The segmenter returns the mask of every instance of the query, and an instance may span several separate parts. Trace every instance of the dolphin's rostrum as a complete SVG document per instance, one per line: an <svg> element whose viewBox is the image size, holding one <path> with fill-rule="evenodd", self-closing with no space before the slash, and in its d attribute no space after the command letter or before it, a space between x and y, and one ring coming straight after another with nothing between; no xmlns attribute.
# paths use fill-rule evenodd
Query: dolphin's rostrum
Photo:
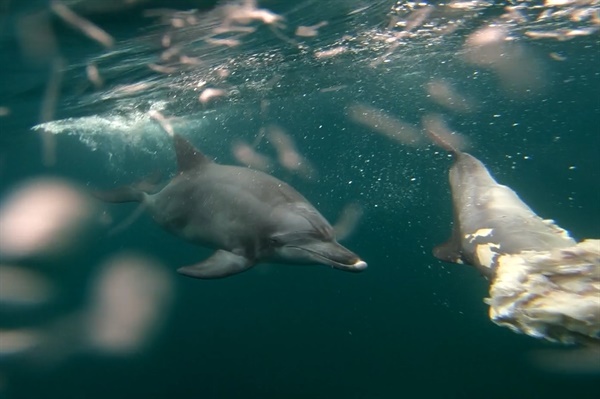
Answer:
<svg viewBox="0 0 600 399"><path fill-rule="evenodd" d="M97 193L99 198L108 202L143 202L156 222L169 231L191 242L216 249L215 253L203 262L178 269L180 273L190 277L207 279L224 277L245 271L261 261L270 261L283 263L322 264L341 270L356 272L364 270L367 266L358 256L341 245L335 240L333 228L317 210L299 193L289 185L267 174L247 168L217 164L205 156L182 136L173 133L179 173L157 194L149 194L133 186Z"/></svg>

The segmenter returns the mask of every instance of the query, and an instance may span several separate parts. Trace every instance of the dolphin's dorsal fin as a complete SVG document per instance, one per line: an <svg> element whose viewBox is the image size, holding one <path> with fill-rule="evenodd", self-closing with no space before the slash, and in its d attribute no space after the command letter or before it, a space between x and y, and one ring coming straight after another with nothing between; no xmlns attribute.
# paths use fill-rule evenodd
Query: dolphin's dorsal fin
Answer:
<svg viewBox="0 0 600 399"><path fill-rule="evenodd" d="M173 137L179 173L199 168L212 162L212 161L196 148L187 140L183 137L175 133Z"/></svg>

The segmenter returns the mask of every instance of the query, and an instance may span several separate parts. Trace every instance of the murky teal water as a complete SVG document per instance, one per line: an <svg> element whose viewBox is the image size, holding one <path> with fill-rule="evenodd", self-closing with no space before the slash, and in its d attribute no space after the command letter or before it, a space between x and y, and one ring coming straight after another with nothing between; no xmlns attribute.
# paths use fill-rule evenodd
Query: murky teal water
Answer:
<svg viewBox="0 0 600 399"><path fill-rule="evenodd" d="M170 144L158 125L144 116L152 108L175 118L172 126L221 163L236 163L230 147L238 140L253 143L261 127L277 123L295 140L299 152L311 161L319 177L309 181L277 165L271 173L295 186L332 222L348 202L360 203L365 213L356 230L344 243L370 264L363 274L349 274L320 266L261 265L244 274L221 280L204 281L175 276L175 299L162 330L139 356L74 354L58 361L0 358L0 397L15 398L401 398L534 398L593 397L600 386L597 374L550 372L531 361L537 351L557 347L494 325L487 317L487 281L470 267L440 263L430 251L449 236L452 217L447 172L451 159L432 145L406 146L348 119L348 107L360 102L417 127L424 115L441 112L450 127L470 140L470 152L485 163L498 181L513 188L541 217L554 219L578 239L600 236L599 146L600 82L598 33L567 40L531 40L526 31L576 28L583 25L564 19L536 22L541 9L521 1L526 22L501 20L505 3L449 12L441 4L395 50L389 47L400 27L386 29L393 14L405 19L411 4L385 1L324 3L316 1L259 2L260 6L286 16L285 36L292 39L295 26L329 22L314 39L294 37L295 43L287 42L260 23L256 32L242 37L239 47L207 46L199 39L215 14L199 14L199 26L175 32L186 53L200 58L203 63L169 74L154 73L146 66L161 54L160 38L169 30L155 18L141 16L145 7L106 15L85 14L117 39L115 47L108 51L54 19L56 37L67 66L51 130L56 133L57 165L43 167L37 126L49 70L47 60L36 63L24 57L17 36L19 18L45 6L44 2L10 2L1 22L0 105L10 108L11 114L0 119L0 189L5 193L16 183L34 175L56 175L93 188L133 182L157 169L174 173L174 158ZM53 281L64 289L61 301L32 316L3 315L3 327L45 325L80 307L100 262L112 253L133 249L157 258L171 270L207 257L211 252L172 237L144 216L120 234L108 235L101 229L81 252L51 262ZM524 57L514 60L514 70L531 69L536 85L527 80L515 89L487 68L467 63L461 55L466 38L482 26L503 21ZM455 113L429 99L423 86L435 79L443 79L472 100L473 112ZM197 102L199 81L228 90L230 96L206 107ZM85 65L93 60L106 80L103 87L95 91L85 77ZM126 218L135 207L131 204L107 207L115 223ZM182 1L170 7L210 9L213 4ZM144 90L122 94L114 88L144 82ZM274 147L265 139L255 149L274 158ZM315 52L344 47L339 56L317 58ZM461 21L453 33L439 33L451 21ZM219 68L229 70L229 77L216 78Z"/></svg>

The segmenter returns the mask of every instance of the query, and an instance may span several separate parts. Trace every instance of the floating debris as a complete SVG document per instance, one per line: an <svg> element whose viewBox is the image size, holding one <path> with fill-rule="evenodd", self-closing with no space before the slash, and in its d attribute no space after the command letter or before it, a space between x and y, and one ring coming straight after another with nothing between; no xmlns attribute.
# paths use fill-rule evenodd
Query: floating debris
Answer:
<svg viewBox="0 0 600 399"><path fill-rule="evenodd" d="M92 63L91 63L86 66L86 73L89 81L93 84L96 89L100 89L103 85L103 80L96 65Z"/></svg>
<svg viewBox="0 0 600 399"><path fill-rule="evenodd" d="M298 26L295 32L296 37L297 36L304 37L313 37L318 36L318 29L321 29L320 28L328 25L328 21L323 21L319 23L311 26Z"/></svg>
<svg viewBox="0 0 600 399"><path fill-rule="evenodd" d="M211 88L207 88L200 94L198 98L200 102L204 105L206 105L210 102L215 100L226 96L226 92L224 90L220 89Z"/></svg>
<svg viewBox="0 0 600 399"><path fill-rule="evenodd" d="M240 141L238 141L233 144L232 151L234 156L238 162L251 168L263 171L267 171L272 167L270 159L267 156L257 153L254 148L247 144Z"/></svg>
<svg viewBox="0 0 600 399"><path fill-rule="evenodd" d="M107 48L114 46L114 39L106 32L88 20L78 15L60 1L56 0L52 0L50 3L50 7L53 12L67 23L79 30L85 35Z"/></svg>
<svg viewBox="0 0 600 399"><path fill-rule="evenodd" d="M362 206L357 203L351 203L344 206L344 207L337 221L333 226L334 230L336 233L336 238L340 241L346 239L352 235L356 230L359 223L364 213Z"/></svg>
<svg viewBox="0 0 600 399"><path fill-rule="evenodd" d="M428 82L425 86L427 92L433 101L442 106L450 110L457 112L469 112L473 109L471 103L463 96L448 82L439 79L435 79Z"/></svg>
<svg viewBox="0 0 600 399"><path fill-rule="evenodd" d="M383 111L364 104L355 104L348 107L348 115L351 120L367 127L381 134L402 144L412 146L419 146L422 141L422 136L416 127L408 123L392 117Z"/></svg>
<svg viewBox="0 0 600 399"><path fill-rule="evenodd" d="M281 165L288 170L298 174L302 177L309 179L312 179L316 177L316 171L310 162L297 151L295 144L291 136L278 126L274 125L267 126L267 137L278 153L278 160Z"/></svg>

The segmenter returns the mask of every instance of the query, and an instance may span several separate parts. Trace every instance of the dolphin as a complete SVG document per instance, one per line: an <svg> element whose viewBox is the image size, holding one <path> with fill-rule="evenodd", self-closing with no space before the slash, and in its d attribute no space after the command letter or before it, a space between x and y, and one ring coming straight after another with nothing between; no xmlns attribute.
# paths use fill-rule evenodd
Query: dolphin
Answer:
<svg viewBox="0 0 600 399"><path fill-rule="evenodd" d="M450 239L445 243L434 248L433 253L435 257L443 261L454 263L466 263L477 267L484 276L493 279L498 258L503 255L519 254L524 251L548 251L556 249L571 247L577 243L566 232L551 220L542 219L509 187L497 183L483 163L473 156L454 147L439 136L429 132L430 137L441 147L452 153L454 160L449 172L449 177L453 207L453 229Z"/></svg>
<svg viewBox="0 0 600 399"><path fill-rule="evenodd" d="M333 228L321 214L299 193L289 185L267 174L249 168L217 164L203 154L183 137L175 133L169 133L173 140L177 159L178 173L162 190L153 194L137 186L128 186L95 194L102 200L114 203L141 201L157 223L167 230L188 241L199 245L216 249L212 256L197 264L179 268L177 272L190 277L203 279L222 278L248 270L259 262L268 261L279 263L321 264L345 271L360 272L368 265L356 255L336 241Z"/></svg>

